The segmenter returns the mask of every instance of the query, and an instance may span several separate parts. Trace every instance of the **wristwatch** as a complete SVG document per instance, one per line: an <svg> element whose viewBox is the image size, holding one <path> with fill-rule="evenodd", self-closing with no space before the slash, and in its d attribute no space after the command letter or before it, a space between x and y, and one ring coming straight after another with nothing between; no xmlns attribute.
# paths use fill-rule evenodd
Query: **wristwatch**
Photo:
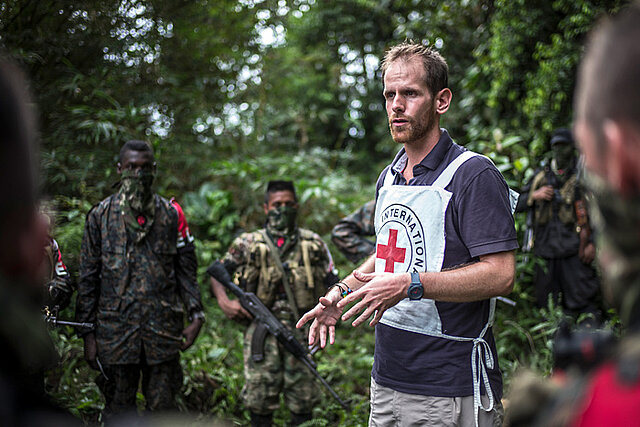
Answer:
<svg viewBox="0 0 640 427"><path fill-rule="evenodd" d="M407 293L410 300L420 300L423 295L424 289L420 281L420 276L418 272L411 272L411 283L408 289Z"/></svg>

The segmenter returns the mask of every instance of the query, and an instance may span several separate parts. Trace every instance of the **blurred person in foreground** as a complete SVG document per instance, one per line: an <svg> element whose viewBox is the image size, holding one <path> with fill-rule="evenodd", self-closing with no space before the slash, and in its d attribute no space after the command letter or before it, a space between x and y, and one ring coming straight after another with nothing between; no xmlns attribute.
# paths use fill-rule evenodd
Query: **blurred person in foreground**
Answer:
<svg viewBox="0 0 640 427"><path fill-rule="evenodd" d="M55 365L57 355L44 323L40 309L42 293L42 279L39 273L47 240L47 226L37 209L37 184L35 144L35 126L21 74L14 66L0 59L0 146L0 181L6 184L0 194L0 418L2 425L21 426L50 426L79 424L78 420L63 412L50 403L44 394L42 381L44 370Z"/></svg>
<svg viewBox="0 0 640 427"><path fill-rule="evenodd" d="M604 295L618 311L624 328L621 341L612 351L608 359L587 373L571 376L563 386L540 380L531 381L528 388L523 386L518 399L513 399L507 420L511 426L636 426L640 421L640 81L638 77L640 69L640 2L634 2L615 17L604 20L590 36L588 46L579 70L578 83L574 104L575 112L574 130L578 146L584 157L586 183L593 195L592 214L599 249L598 260L602 267ZM590 353L606 351L610 349L594 348Z"/></svg>
<svg viewBox="0 0 640 427"><path fill-rule="evenodd" d="M388 50L382 63L383 91L391 136L402 147L391 164L383 170L377 182L375 219L376 253L328 293L315 308L300 319L298 326L312 320L308 343L319 341L322 347L335 340L335 325L340 317L344 320L361 313L352 326L359 326L372 315L371 326L375 325L376 343L371 377L370 426L449 425L499 425L502 420L502 380L492 328L496 296L509 294L513 286L517 243L509 187L490 159L467 150L454 142L446 130L440 127L440 119L449 109L453 94L448 87L448 65L437 50L419 44L403 43ZM341 316L343 309L351 302L357 303Z"/></svg>
<svg viewBox="0 0 640 427"><path fill-rule="evenodd" d="M94 323L95 330L83 332L85 360L96 370L101 362L104 371L96 380L105 398L105 417L135 411L138 387L140 380L147 411L166 411L176 409L175 396L181 390L183 375L179 360L181 351L188 349L194 342L204 322L200 291L196 278L197 263L193 241L182 209L174 199L168 200L154 193L152 187L156 172L156 164L151 146L145 141L132 140L125 143L120 150L117 172L121 178L118 191L92 208L87 216L82 244L76 313L76 321ZM191 322L185 329L185 316Z"/></svg>

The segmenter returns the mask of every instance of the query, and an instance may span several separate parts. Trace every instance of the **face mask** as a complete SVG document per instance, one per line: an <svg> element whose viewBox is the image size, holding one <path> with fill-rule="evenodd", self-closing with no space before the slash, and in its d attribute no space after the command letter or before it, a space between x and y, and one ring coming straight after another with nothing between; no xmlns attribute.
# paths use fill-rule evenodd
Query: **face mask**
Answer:
<svg viewBox="0 0 640 427"><path fill-rule="evenodd" d="M570 144L566 144L558 143L560 144L555 144L552 148L554 160L558 169L565 171L571 167L574 159L574 147Z"/></svg>
<svg viewBox="0 0 640 427"><path fill-rule="evenodd" d="M267 226L271 229L286 234L290 234L296 229L297 208L285 205L277 208L270 209L267 214Z"/></svg>
<svg viewBox="0 0 640 427"><path fill-rule="evenodd" d="M123 170L121 178L121 185L120 190L124 196L124 197L130 208L137 212L144 212L152 199L153 193L152 186L155 176L155 172L152 170L141 170L137 171Z"/></svg>
<svg viewBox="0 0 640 427"><path fill-rule="evenodd" d="M629 197L623 197L612 189L605 180L589 172L585 172L585 184L593 196L590 200L590 214L598 239L599 261L602 268L604 283L603 289L605 296L618 309L622 320L627 325L636 324L640 319L632 319L633 316L640 317L637 312L640 301L640 193Z"/></svg>

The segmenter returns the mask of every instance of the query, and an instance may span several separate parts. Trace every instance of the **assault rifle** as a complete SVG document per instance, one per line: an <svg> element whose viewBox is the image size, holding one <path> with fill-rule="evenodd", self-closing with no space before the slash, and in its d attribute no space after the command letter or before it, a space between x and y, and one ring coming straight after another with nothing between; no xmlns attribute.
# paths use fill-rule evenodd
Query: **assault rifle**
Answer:
<svg viewBox="0 0 640 427"><path fill-rule="evenodd" d="M206 271L234 294L238 299L243 308L249 312L257 322L259 326L261 325L279 341L284 347L288 351L304 364L324 386L335 400L346 410L349 409L346 403L340 399L340 398L327 382L316 370L316 364L311 357L306 347L301 344L295 337L292 331L280 322L253 292L245 292L232 282L230 277L224 266L219 261L215 261Z"/></svg>
<svg viewBox="0 0 640 427"><path fill-rule="evenodd" d="M77 322L61 320L57 320L57 306L51 309L47 306L43 309L44 315L44 319L47 325L54 327L59 326L69 326L87 329L94 330L94 324L86 322Z"/></svg>
<svg viewBox="0 0 640 427"><path fill-rule="evenodd" d="M47 325L52 327L63 326L70 326L92 330L96 329L94 323L86 322L79 322L60 320L57 319L57 315L60 308L56 305L52 310L47 306L44 307L43 312L44 316L44 320ZM106 381L110 381L104 370L99 358L96 358L96 362L101 373Z"/></svg>

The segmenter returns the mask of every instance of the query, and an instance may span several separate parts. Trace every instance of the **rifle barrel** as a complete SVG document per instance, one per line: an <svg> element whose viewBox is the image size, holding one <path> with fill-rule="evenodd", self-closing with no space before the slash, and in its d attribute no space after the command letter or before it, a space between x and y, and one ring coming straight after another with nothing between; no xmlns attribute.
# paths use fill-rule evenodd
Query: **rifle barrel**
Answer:
<svg viewBox="0 0 640 427"><path fill-rule="evenodd" d="M348 411L349 409L348 405L344 402L332 388L328 383L317 371L305 357L298 359L304 362L303 363L325 387L336 401L342 406L344 410Z"/></svg>
<svg viewBox="0 0 640 427"><path fill-rule="evenodd" d="M55 319L57 320L53 321L54 326L57 325L69 326L85 328L91 329L95 328L93 323L82 322L78 322L59 320Z"/></svg>

